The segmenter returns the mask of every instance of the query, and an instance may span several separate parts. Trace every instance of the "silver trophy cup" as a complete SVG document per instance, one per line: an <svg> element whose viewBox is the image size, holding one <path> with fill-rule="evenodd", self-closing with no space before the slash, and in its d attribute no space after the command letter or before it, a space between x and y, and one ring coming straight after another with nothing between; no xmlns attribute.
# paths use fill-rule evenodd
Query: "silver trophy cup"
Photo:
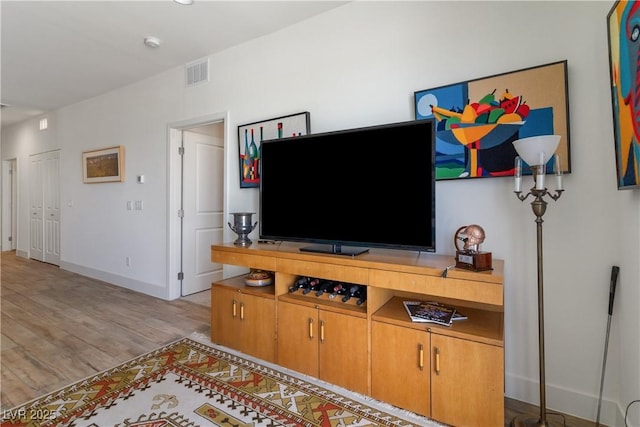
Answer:
<svg viewBox="0 0 640 427"><path fill-rule="evenodd" d="M238 234L238 238L234 241L234 245L243 247L250 246L253 242L249 239L248 235L254 230L258 223L257 220L252 226L252 215L255 213L245 212L235 212L237 213L232 213L234 220L233 226L229 221L228 224L231 230Z"/></svg>

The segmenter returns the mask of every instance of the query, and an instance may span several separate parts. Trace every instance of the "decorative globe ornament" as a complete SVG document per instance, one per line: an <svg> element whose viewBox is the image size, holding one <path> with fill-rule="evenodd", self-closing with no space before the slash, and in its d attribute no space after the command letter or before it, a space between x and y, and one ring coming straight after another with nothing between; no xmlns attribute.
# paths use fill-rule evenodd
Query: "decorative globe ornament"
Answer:
<svg viewBox="0 0 640 427"><path fill-rule="evenodd" d="M457 243L461 241L464 242L463 249L466 252L479 252L479 245L484 242L485 238L485 234L484 230L481 226L473 224L473 225L464 226L459 228L456 233L454 241L457 250L461 250L460 249Z"/></svg>
<svg viewBox="0 0 640 427"><path fill-rule="evenodd" d="M245 212L237 212L231 214L234 218L234 222L233 226L229 221L228 224L231 230L238 234L238 238L234 241L234 245L244 247L249 247L253 242L249 239L248 235L254 230L258 223L257 220L252 226L252 215L255 213Z"/></svg>
<svg viewBox="0 0 640 427"><path fill-rule="evenodd" d="M475 224L459 227L454 236L454 245L456 249L456 267L475 271L492 270L492 254L489 252L482 252L479 250L480 244L484 242L485 238L485 233L483 228ZM459 246L462 241L462 248Z"/></svg>

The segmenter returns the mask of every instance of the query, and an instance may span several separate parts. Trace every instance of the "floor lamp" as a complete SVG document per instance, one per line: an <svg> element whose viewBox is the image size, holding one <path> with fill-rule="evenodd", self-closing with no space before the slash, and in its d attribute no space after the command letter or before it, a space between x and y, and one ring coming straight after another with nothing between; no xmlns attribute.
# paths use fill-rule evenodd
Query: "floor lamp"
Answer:
<svg viewBox="0 0 640 427"><path fill-rule="evenodd" d="M538 334L539 340L540 414L538 419L524 416L516 416L512 422L512 427L550 426L546 418L545 361L544 338L544 312L543 289L543 267L542 218L546 210L547 202L543 199L547 196L555 201L560 197L563 191L562 182L562 169L558 154L554 155L561 137L557 135L544 135L520 139L512 142L518 154L515 160L515 187L514 192L520 201L526 200L529 196L533 196L532 208L536 217L535 221L537 226L537 276L538 298ZM534 177L534 185L526 194L522 194L522 159L530 166ZM554 159L554 169L556 180L556 190L552 193L545 186L546 165L553 155Z"/></svg>

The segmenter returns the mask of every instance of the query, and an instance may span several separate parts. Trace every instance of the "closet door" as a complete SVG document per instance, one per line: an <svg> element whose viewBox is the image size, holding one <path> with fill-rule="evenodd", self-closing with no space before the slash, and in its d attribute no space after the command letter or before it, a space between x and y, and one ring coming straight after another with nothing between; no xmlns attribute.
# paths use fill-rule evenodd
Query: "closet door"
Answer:
<svg viewBox="0 0 640 427"><path fill-rule="evenodd" d="M30 178L30 204L31 208L30 217L30 258L57 265L60 261L60 216L59 173L60 155L59 151L54 151L31 156Z"/></svg>
<svg viewBox="0 0 640 427"><path fill-rule="evenodd" d="M29 257L40 261L44 261L44 231L43 224L44 211L43 206L44 202L43 171L43 163L41 155L35 155L31 157L29 174L30 190L30 236Z"/></svg>
<svg viewBox="0 0 640 427"><path fill-rule="evenodd" d="M52 264L59 265L60 259L60 205L59 182L59 174L60 156L58 151L49 153L44 160L44 180L43 184L44 194L44 202L43 206L44 210L44 261Z"/></svg>

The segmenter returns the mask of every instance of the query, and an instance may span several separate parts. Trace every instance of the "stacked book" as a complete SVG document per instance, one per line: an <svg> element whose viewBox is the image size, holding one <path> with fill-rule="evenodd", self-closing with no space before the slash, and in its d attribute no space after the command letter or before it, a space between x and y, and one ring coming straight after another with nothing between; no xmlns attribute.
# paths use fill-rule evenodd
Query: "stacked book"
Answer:
<svg viewBox="0 0 640 427"><path fill-rule="evenodd" d="M453 321L466 319L468 318L454 308L435 301L403 301L406 310L413 322L423 322L434 323L450 327Z"/></svg>

